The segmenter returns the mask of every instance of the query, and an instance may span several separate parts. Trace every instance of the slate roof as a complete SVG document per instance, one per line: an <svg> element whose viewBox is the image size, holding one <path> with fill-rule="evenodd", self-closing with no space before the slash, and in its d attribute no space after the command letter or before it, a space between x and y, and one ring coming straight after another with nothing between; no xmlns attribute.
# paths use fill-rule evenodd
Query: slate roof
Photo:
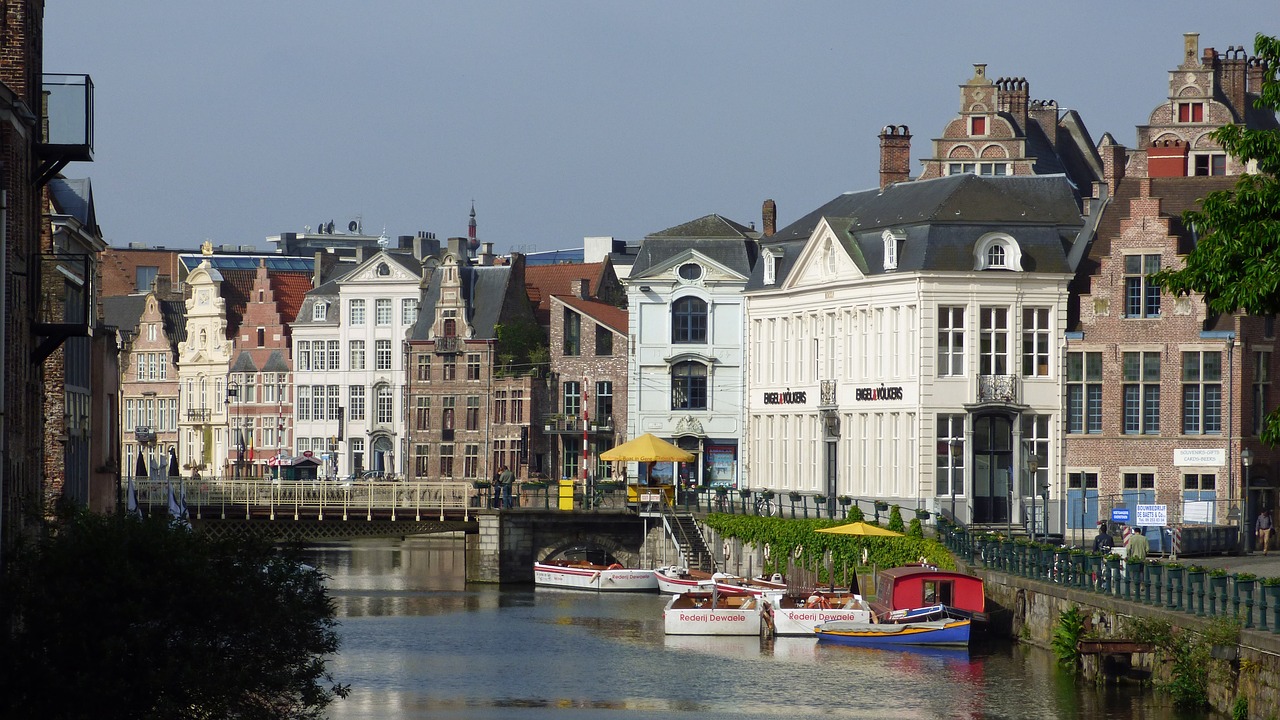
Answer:
<svg viewBox="0 0 1280 720"><path fill-rule="evenodd" d="M92 198L91 182L89 178L72 179L68 178L55 178L49 181L48 186L53 203L60 213L73 217L89 232L101 238L101 231L97 224Z"/></svg>
<svg viewBox="0 0 1280 720"><path fill-rule="evenodd" d="M229 371L235 373L257 373L259 370L248 352L241 352L231 367Z"/></svg>
<svg viewBox="0 0 1280 720"><path fill-rule="evenodd" d="M758 256L757 231L717 215L712 214L649 235L643 240L629 274L630 278L641 277L652 268L676 256L694 249L718 263L745 276L749 276Z"/></svg>
<svg viewBox="0 0 1280 720"><path fill-rule="evenodd" d="M471 324L474 332L472 339L495 339L495 326L500 318L508 285L512 276L512 265L497 266L458 266L467 322ZM409 340L430 340L430 329L434 323L436 306L440 293L441 272L437 271L432 274L429 284L422 294L418 320L409 333Z"/></svg>
<svg viewBox="0 0 1280 720"><path fill-rule="evenodd" d="M143 293L124 296L105 297L101 298L105 324L116 328L127 337L136 334L142 312L145 310L147 294Z"/></svg>
<svg viewBox="0 0 1280 720"><path fill-rule="evenodd" d="M627 310L595 300L586 300L570 295L555 295L557 299L584 315L592 318L624 336L627 335L629 319Z"/></svg>
<svg viewBox="0 0 1280 720"><path fill-rule="evenodd" d="M269 356L262 369L263 372L286 373L290 371L290 368L283 351L279 350L273 350Z"/></svg>
<svg viewBox="0 0 1280 720"><path fill-rule="evenodd" d="M906 233L896 272L929 271L966 271L974 269L973 249L978 239L992 231L1008 232L1019 242L1024 271L1070 273L1065 250L1074 242L1082 223L1077 197L1068 179L1063 175L1000 177L965 174L896 184L884 188L842 194L780 230L763 247L782 254L776 270L779 285L788 274L820 221L825 217L848 252L869 276L883 273L883 230L892 228ZM763 289L763 265L757 267L746 289Z"/></svg>

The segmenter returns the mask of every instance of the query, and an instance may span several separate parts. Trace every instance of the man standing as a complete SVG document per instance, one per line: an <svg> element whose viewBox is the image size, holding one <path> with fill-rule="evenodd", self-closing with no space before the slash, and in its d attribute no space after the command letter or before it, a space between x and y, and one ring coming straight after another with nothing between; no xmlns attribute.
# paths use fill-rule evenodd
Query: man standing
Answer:
<svg viewBox="0 0 1280 720"><path fill-rule="evenodd" d="M514 473L505 465L501 467L498 480L502 490L502 500L504 509L512 509L513 505L513 486L515 478Z"/></svg>
<svg viewBox="0 0 1280 720"><path fill-rule="evenodd" d="M1143 580L1146 558L1149 551L1149 542L1145 537L1143 528L1138 527L1131 533L1126 541L1126 571L1132 582L1141 587Z"/></svg>
<svg viewBox="0 0 1280 720"><path fill-rule="evenodd" d="M1261 546L1264 555L1267 555L1272 528L1272 522L1269 510L1264 508L1260 513L1255 524L1257 535L1258 545Z"/></svg>
<svg viewBox="0 0 1280 720"><path fill-rule="evenodd" d="M1094 538L1093 551L1101 553L1105 555L1111 553L1114 544L1111 536L1107 531L1107 523L1105 520L1098 523L1098 535Z"/></svg>

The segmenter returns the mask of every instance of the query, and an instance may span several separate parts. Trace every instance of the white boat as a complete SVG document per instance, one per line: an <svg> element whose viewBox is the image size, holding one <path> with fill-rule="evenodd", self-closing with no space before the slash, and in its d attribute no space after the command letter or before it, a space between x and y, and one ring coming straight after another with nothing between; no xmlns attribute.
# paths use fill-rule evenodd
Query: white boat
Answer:
<svg viewBox="0 0 1280 720"><path fill-rule="evenodd" d="M692 590L709 588L715 582L712 574L697 570L679 566L664 566L654 570L659 592L666 594L676 594Z"/></svg>
<svg viewBox="0 0 1280 720"><path fill-rule="evenodd" d="M722 573L716 573L713 577L717 588L723 592L747 592L758 597L768 592L782 592L787 590L786 580L781 574L775 573L768 578L761 576L749 579L739 576Z"/></svg>
<svg viewBox="0 0 1280 720"><path fill-rule="evenodd" d="M781 592L766 592L763 597L770 605L773 611L774 632L779 636L799 636L814 637L815 626L831 621L846 621L870 624L872 614L869 605L860 595L818 590L806 597L797 597Z"/></svg>
<svg viewBox="0 0 1280 720"><path fill-rule="evenodd" d="M550 560L543 562L535 562L534 567L535 584L539 586L596 591L652 592L657 589L657 581L653 570L629 568L616 564L605 566L579 561Z"/></svg>
<svg viewBox="0 0 1280 720"><path fill-rule="evenodd" d="M695 590L671 596L664 609L663 616L665 633L669 635L707 635L736 636L759 635L761 631L761 624L768 606L762 598L745 592L722 592L713 587L705 590Z"/></svg>

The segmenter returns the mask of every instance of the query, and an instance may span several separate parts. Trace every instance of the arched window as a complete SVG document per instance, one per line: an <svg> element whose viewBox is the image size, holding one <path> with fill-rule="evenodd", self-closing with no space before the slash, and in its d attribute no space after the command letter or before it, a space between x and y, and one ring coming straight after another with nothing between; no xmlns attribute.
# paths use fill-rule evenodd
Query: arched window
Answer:
<svg viewBox="0 0 1280 720"><path fill-rule="evenodd" d="M707 410L707 366L700 363L688 361L675 364L671 369L672 410Z"/></svg>
<svg viewBox="0 0 1280 720"><path fill-rule="evenodd" d="M672 306L672 343L705 343L707 339L707 302L695 297L684 297L675 301Z"/></svg>
<svg viewBox="0 0 1280 720"><path fill-rule="evenodd" d="M1014 238L1004 233L990 233L980 238L975 245L974 252L975 270L990 270L1023 271L1022 249Z"/></svg>
<svg viewBox="0 0 1280 720"><path fill-rule="evenodd" d="M988 268L1002 268L1006 266L1006 255L1004 245L994 244L987 249L986 263Z"/></svg>

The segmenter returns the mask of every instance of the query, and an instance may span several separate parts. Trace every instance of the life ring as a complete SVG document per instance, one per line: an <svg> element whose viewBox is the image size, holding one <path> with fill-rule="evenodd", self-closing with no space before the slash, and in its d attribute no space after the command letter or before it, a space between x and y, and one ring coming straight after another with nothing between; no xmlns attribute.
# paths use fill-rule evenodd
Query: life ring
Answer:
<svg viewBox="0 0 1280 720"><path fill-rule="evenodd" d="M722 545L722 554L723 558L727 559L729 557L731 548L730 542L726 539Z"/></svg>
<svg viewBox="0 0 1280 720"><path fill-rule="evenodd" d="M794 550L793 555L794 559L800 559L803 554L804 549L803 545L797 545Z"/></svg>
<svg viewBox="0 0 1280 720"><path fill-rule="evenodd" d="M766 543L763 548L763 558L766 563L770 561L771 555L770 544Z"/></svg>
<svg viewBox="0 0 1280 720"><path fill-rule="evenodd" d="M619 570L624 569L624 566L618 563L613 563L608 565L606 569L609 570Z"/></svg>

